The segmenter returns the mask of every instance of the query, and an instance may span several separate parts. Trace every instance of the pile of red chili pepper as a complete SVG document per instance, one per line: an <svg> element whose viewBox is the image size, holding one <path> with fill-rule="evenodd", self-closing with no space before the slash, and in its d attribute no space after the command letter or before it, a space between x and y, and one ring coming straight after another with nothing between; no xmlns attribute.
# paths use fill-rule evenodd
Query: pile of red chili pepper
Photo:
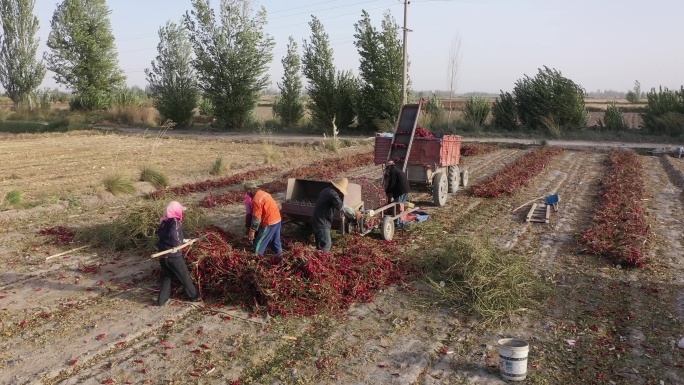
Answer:
<svg viewBox="0 0 684 385"><path fill-rule="evenodd" d="M335 178L344 171L353 168L371 164L374 159L374 153L370 153L347 156L297 168L286 173L276 180L260 185L260 188L269 193L273 194L285 191L287 187L287 182L289 178L307 179L330 180ZM232 191L217 195L209 194L201 201L200 205L204 207L213 207L217 205L227 205L237 203L243 200L244 196L244 191Z"/></svg>
<svg viewBox="0 0 684 385"><path fill-rule="evenodd" d="M419 138L435 138L435 136L433 133L422 127L417 127L415 133L414 137Z"/></svg>
<svg viewBox="0 0 684 385"><path fill-rule="evenodd" d="M397 241L382 241L361 237L345 237L337 242L329 254L318 252L312 246L299 243L288 243L282 260L276 261L268 257L260 257L251 252L251 248L234 235L217 228L206 228L202 234L207 235L194 244L186 256L187 263L204 298L233 304L237 301L257 315L266 312L271 315L291 316L296 315L311 315L319 313L340 313L356 302L371 302L379 290L408 279L416 271L401 259L391 260L388 256L399 258L402 254Z"/></svg>

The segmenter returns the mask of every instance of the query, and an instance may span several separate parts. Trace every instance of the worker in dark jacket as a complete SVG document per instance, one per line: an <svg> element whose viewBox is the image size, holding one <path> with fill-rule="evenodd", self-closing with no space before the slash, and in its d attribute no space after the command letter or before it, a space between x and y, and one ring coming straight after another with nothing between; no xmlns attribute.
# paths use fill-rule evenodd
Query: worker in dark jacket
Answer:
<svg viewBox="0 0 684 385"><path fill-rule="evenodd" d="M178 251L166 254L159 257L161 269L161 287L157 302L157 306L164 306L170 297L172 284L174 282L180 282L185 289L186 293L192 302L196 302L201 301L200 295L191 278L185 261L182 255L182 249ZM176 201L172 201L167 205L164 216L160 219L160 225L157 232L159 239L157 246L159 251L169 250L181 245L187 241L184 237L182 225L183 212L187 209Z"/></svg>
<svg viewBox="0 0 684 385"><path fill-rule="evenodd" d="M336 209L342 212L349 218L359 217L362 214L353 210L349 207L343 204L343 199L340 195L347 195L347 190L348 182L347 178L342 178L331 182L333 187L329 187L321 191L315 204L311 222L313 229L317 249L327 253L329 252L332 245L331 234L331 230L334 212Z"/></svg>
<svg viewBox="0 0 684 385"><path fill-rule="evenodd" d="M401 170L395 166L394 162L390 160L386 163L385 176L385 187L388 203L392 201L400 203L404 203L408 202L410 187L406 174Z"/></svg>

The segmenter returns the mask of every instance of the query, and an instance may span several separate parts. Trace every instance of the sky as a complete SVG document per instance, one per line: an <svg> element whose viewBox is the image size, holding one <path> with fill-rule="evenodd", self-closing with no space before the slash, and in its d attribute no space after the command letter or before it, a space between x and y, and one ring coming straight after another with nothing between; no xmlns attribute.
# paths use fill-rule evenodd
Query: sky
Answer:
<svg viewBox="0 0 684 385"><path fill-rule="evenodd" d="M411 0L407 12L409 72L413 90L449 90L448 64L457 43L460 58L455 93L512 91L516 81L526 75L534 76L542 66L554 68L590 92L610 89L624 92L632 88L637 79L643 91L660 86L679 89L684 83L684 48L681 42L681 17L684 13L684 0ZM308 24L313 14L319 18L329 36L337 69L358 72L358 56L354 43L354 24L360 20L362 10L368 11L372 22L379 28L384 13L389 11L401 27L404 20L404 0L251 0L255 7L265 6L269 22L264 30L275 39L274 57L268 73L274 89L284 73L281 62L290 34L298 42L300 53L303 39L309 39L311 32ZM111 23L119 56L119 64L127 77L128 86L146 86L144 70L157 55L158 29L169 20L178 21L191 7L191 0L110 0ZM45 44L50 30L50 22L59 0L36 0L35 12L40 22L40 58L47 49ZM49 70L41 87L59 87ZM211 5L217 7L221 0L211 0Z"/></svg>

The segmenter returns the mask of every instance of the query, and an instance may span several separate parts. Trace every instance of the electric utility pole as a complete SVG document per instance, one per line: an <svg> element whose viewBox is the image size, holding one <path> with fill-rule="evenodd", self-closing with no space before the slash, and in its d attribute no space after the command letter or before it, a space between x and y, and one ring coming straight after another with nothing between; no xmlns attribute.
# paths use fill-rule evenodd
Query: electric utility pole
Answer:
<svg viewBox="0 0 684 385"><path fill-rule="evenodd" d="M407 101L407 95L406 97L407 89L407 38L409 30L407 27L407 15L409 0L404 0L404 13L403 36L403 61L402 84L402 107Z"/></svg>

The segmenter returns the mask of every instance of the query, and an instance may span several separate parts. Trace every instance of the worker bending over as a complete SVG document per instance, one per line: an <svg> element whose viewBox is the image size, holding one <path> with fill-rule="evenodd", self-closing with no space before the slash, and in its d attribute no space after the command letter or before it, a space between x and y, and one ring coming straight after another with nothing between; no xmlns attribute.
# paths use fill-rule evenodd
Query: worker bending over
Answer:
<svg viewBox="0 0 684 385"><path fill-rule="evenodd" d="M400 169L396 167L395 163L391 159L386 163L385 174L385 190L388 203L393 201L399 203L404 203L408 202L410 187L406 174Z"/></svg>
<svg viewBox="0 0 684 385"><path fill-rule="evenodd" d="M281 231L281 215L277 204L271 195L260 189L255 182L247 182L245 185L246 192L250 195L252 207L252 217L251 224L248 235L249 240L254 242L254 252L262 257L268 245L277 254L278 258L282 258Z"/></svg>
<svg viewBox="0 0 684 385"><path fill-rule="evenodd" d="M315 238L316 248L324 252L329 252L332 245L331 234L331 230L334 212L336 210L342 211L346 217L353 218L357 218L361 216L361 212L355 212L349 207L343 204L343 200L340 195L347 195L348 178L341 178L331 182L333 187L329 187L321 191L315 204L311 222Z"/></svg>

